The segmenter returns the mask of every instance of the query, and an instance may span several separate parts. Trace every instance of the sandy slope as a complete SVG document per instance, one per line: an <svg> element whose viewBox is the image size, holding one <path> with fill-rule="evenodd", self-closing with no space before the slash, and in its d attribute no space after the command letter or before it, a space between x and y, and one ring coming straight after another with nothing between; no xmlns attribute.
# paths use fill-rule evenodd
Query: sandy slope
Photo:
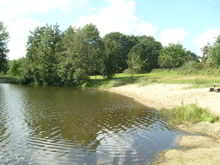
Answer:
<svg viewBox="0 0 220 165"><path fill-rule="evenodd" d="M129 85L111 88L106 90L108 91L124 95L130 97L143 104L149 107L157 109L167 108L171 108L175 106L186 104L196 104L204 108L208 108L210 112L220 115L220 93L215 93L209 92L209 88L197 89L187 89L191 85L169 84L152 84L154 85L143 86L133 85ZM183 150L179 150L175 149L164 152L156 164L169 165L220 165L220 123L215 123L213 124L205 122L194 124L186 123L182 125L177 126L178 128L186 131L193 132L201 134L201 136L184 136L179 140L179 145L186 148Z"/></svg>

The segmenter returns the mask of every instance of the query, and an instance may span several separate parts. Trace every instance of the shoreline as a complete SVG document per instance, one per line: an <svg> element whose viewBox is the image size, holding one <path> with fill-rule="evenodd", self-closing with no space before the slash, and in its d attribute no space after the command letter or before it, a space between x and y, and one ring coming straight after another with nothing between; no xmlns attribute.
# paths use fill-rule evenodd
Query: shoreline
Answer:
<svg viewBox="0 0 220 165"><path fill-rule="evenodd" d="M146 86L142 86L135 84L133 85L126 85L122 86L103 89L103 90L123 95L132 98L136 101L148 107L150 107L156 109L170 109L179 106L191 104L195 104L203 108L208 109L209 112L214 114L218 116L220 116L220 93L213 92L209 92L209 88L190 88L193 86L189 84L151 84Z"/></svg>
<svg viewBox="0 0 220 165"><path fill-rule="evenodd" d="M206 108L212 113L218 116L220 116L220 97L220 93L210 92L208 88L200 88L192 89L190 84L185 85L181 84L152 84L147 86L132 85L128 85L103 89L103 90L115 93L126 96L132 98L136 101L148 107L159 110L164 109L169 109L174 107L179 106L190 104L195 104L201 107ZM177 144L185 150L175 149L168 150L162 152L157 160L152 164L159 165L174 165L178 164L197 165L217 165L220 161L220 122L212 123L206 122L202 122L194 124L188 122L184 122L184 124L177 125L176 128L190 133L196 133L200 135L196 136L186 135L181 137Z"/></svg>
<svg viewBox="0 0 220 165"><path fill-rule="evenodd" d="M0 75L0 83L4 83L15 84L19 84L19 79L14 77L1 77Z"/></svg>

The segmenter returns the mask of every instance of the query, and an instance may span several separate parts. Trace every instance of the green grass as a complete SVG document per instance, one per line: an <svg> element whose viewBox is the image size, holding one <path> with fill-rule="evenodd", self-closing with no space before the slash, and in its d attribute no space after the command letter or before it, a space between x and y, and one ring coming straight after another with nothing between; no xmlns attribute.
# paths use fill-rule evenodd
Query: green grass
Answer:
<svg viewBox="0 0 220 165"><path fill-rule="evenodd" d="M219 83L220 81L220 73L219 75L207 74L201 74L203 73L197 74L193 73L189 74L182 74L177 71L179 70L160 70L148 74L147 77L141 78L143 79L139 81L142 82L139 84L146 85L150 83L148 82L154 82L168 84L190 84L194 85L191 87L196 88L205 87L209 87L213 85L213 83Z"/></svg>
<svg viewBox="0 0 220 165"><path fill-rule="evenodd" d="M191 73L185 74L181 73L177 70L155 70L150 73L140 74L131 74L123 73L117 74L111 79L105 79L101 76L91 76L89 81L88 81L82 85L82 87L99 88L107 88L130 84L147 85L155 83L172 84L192 84L192 88L210 87L213 86L213 83L220 83L220 74L216 73L205 73L207 72L201 73Z"/></svg>
<svg viewBox="0 0 220 165"><path fill-rule="evenodd" d="M187 121L187 122L194 123L198 123L203 121L207 121L212 123L215 122L220 121L220 119L219 117L212 114L207 111L207 109L201 108L193 104L193 105L180 106L169 110L161 110L160 113L161 117L167 119L170 124L175 125L180 124Z"/></svg>
<svg viewBox="0 0 220 165"><path fill-rule="evenodd" d="M111 79L105 79L101 78L97 79L91 79L84 83L81 87L98 88L108 88L120 86L129 84L133 84L136 83L139 78L138 77L134 77L130 76L131 77L115 77Z"/></svg>
<svg viewBox="0 0 220 165"><path fill-rule="evenodd" d="M211 87L213 86L213 83L220 83L220 71L218 70L203 70L195 72L187 72L183 69L168 70L164 69L155 69L157 70L153 70L151 73L137 74L133 74L123 73L117 74L111 79L106 79L102 76L96 75L98 76L90 76L90 80L89 80L80 86L82 87L97 88L107 88L120 86L130 84L134 84L143 85L143 86L156 83L171 84L192 84L192 88ZM12 76L4 75L0 74L0 82L14 83L18 83L18 78Z"/></svg>
<svg viewBox="0 0 220 165"><path fill-rule="evenodd" d="M0 75L0 83L4 83L17 84L19 83L19 79L15 77L10 77L6 75Z"/></svg>

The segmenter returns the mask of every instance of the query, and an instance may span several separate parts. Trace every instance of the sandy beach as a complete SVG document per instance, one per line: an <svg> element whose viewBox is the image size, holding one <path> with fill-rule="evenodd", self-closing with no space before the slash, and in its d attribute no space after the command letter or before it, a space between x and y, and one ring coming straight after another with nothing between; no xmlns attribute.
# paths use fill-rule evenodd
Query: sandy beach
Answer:
<svg viewBox="0 0 220 165"><path fill-rule="evenodd" d="M132 98L146 106L151 107L157 109L167 108L171 108L177 106L189 104L195 104L201 107L206 108L211 112L220 116L220 93L213 92L209 92L209 88L198 88L192 89L190 84L185 85L181 84L153 84L151 85L146 86L134 85L130 85L115 87L106 90L108 90L108 91L124 95Z"/></svg>
<svg viewBox="0 0 220 165"><path fill-rule="evenodd" d="M186 85L178 84L154 84L146 86L134 85L129 85L117 87L110 88L105 90L126 96L132 98L137 101L146 106L159 110L164 109L168 109L177 106L189 104L195 104L201 107L206 108L212 113L220 116L220 93L209 92L209 88L200 88L192 89L190 84ZM184 136L180 138L179 142L179 146L183 147L183 150L174 149L162 152L160 155L160 157L155 164L168 165L216 165L220 164L220 123L213 123L204 122L196 124L186 123L176 126L177 128L182 130L199 134L199 136Z"/></svg>

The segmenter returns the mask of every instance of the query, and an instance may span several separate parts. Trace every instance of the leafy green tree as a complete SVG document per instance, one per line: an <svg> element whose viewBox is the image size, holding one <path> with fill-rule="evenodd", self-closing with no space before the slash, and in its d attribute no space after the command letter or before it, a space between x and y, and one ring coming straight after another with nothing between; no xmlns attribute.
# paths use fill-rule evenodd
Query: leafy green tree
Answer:
<svg viewBox="0 0 220 165"><path fill-rule="evenodd" d="M189 61L189 57L186 52L186 51L181 44L169 44L169 46L163 48L160 53L159 62L161 68L176 68L181 66L185 63Z"/></svg>
<svg viewBox="0 0 220 165"><path fill-rule="evenodd" d="M185 52L187 57L186 60L186 62L192 62L196 63L200 62L199 59L199 57L194 53L188 50Z"/></svg>
<svg viewBox="0 0 220 165"><path fill-rule="evenodd" d="M70 56L75 53L75 49L73 49L75 40L75 36L74 36L76 31L74 28L70 27L64 32L64 36L62 40L63 52L62 52L60 57L59 58L58 74L61 79L62 84L69 85L75 84L74 83L75 80L74 75L76 67L74 64L74 56Z"/></svg>
<svg viewBox="0 0 220 165"><path fill-rule="evenodd" d="M104 62L104 67L102 71L102 75L106 76L107 77L111 77L116 73L122 70L122 66L120 66L120 64L123 60L119 55L123 47L121 43L117 43L115 40L107 39L107 38L104 40L105 44Z"/></svg>
<svg viewBox="0 0 220 165"><path fill-rule="evenodd" d="M153 68L157 68L158 66L158 61L159 53L162 48L162 46L160 42L154 41L156 40L152 37L142 36L138 44L135 45L130 51L128 55L128 62L127 60L129 70L133 72L140 73L144 72L148 72L152 70Z"/></svg>
<svg viewBox="0 0 220 165"><path fill-rule="evenodd" d="M60 59L59 70L59 76L61 77L62 81L65 85L77 85L82 83L87 79L89 75L100 73L102 68L103 68L103 58L102 58L104 50L104 45L101 38L98 30L95 25L91 24L87 24L89 25L86 25L82 28L74 29L76 28L69 27L64 33L63 44L64 50Z"/></svg>
<svg viewBox="0 0 220 165"><path fill-rule="evenodd" d="M87 68L88 72L89 75L93 75L101 72L101 71L103 67L103 60L104 44L101 37L100 38L100 34L96 26L92 24L88 24L84 26L82 30L82 33L85 38L84 40L84 44L86 48L85 53L87 60L83 60L86 62L87 62L85 67Z"/></svg>
<svg viewBox="0 0 220 165"><path fill-rule="evenodd" d="M59 63L59 57L62 50L61 39L62 41L62 33L59 29L59 27L56 23L56 25L52 26L47 25L42 27L38 27L34 30L28 38L27 47L27 52L26 56L28 61L27 62L27 69L26 74L27 72L28 76L24 75L22 75L28 79L33 79L35 83L39 84L40 85L57 85L60 83L60 79L57 73L57 67Z"/></svg>
<svg viewBox="0 0 220 165"><path fill-rule="evenodd" d="M14 76L21 77L25 67L26 62L25 64L26 58L22 57L24 58L20 58L16 60L13 60L9 61L9 69L7 73L10 75Z"/></svg>
<svg viewBox="0 0 220 165"><path fill-rule="evenodd" d="M119 73L123 71L128 68L127 62L126 62L128 58L128 54L130 50L138 41L137 37L133 36L128 36L118 32L114 32L107 34L103 39L103 40L105 44L105 50L104 66L103 75L109 77L113 76L115 73Z"/></svg>
<svg viewBox="0 0 220 165"><path fill-rule="evenodd" d="M220 67L220 35L219 35L213 45L211 46L210 47L207 54L208 54L208 57L207 62L211 65L215 67Z"/></svg>
<svg viewBox="0 0 220 165"><path fill-rule="evenodd" d="M202 58L201 59L203 63L207 62L208 56L209 51L211 46L209 42L207 45L206 45L201 49L202 53Z"/></svg>
<svg viewBox="0 0 220 165"><path fill-rule="evenodd" d="M7 66L7 54L9 51L9 50L7 46L9 37L9 34L6 30L6 28L3 23L4 22L0 22L0 72L6 72L8 67Z"/></svg>

